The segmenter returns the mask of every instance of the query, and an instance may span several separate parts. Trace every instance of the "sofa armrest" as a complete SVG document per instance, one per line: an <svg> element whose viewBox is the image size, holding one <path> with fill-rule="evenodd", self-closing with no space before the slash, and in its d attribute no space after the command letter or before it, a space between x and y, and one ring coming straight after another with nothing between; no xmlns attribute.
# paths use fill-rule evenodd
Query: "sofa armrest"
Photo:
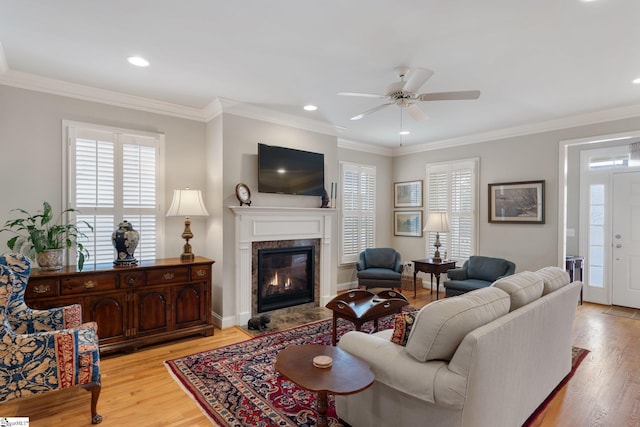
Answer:
<svg viewBox="0 0 640 427"><path fill-rule="evenodd" d="M356 264L356 269L357 271L361 271L366 269L366 263L365 259L364 252L361 252L359 256L359 258Z"/></svg>
<svg viewBox="0 0 640 427"><path fill-rule="evenodd" d="M466 280L468 279L467 274L467 270L462 268L459 268L455 269L451 269L446 272L447 276L449 280Z"/></svg>
<svg viewBox="0 0 640 427"><path fill-rule="evenodd" d="M352 331L341 337L338 346L349 353L369 364L375 376L375 380L389 387L424 401L443 405L451 408L460 409L464 401L464 396L457 396L456 401L448 401L448 395L444 402L438 400L440 393L448 393L444 389L458 388L457 386L464 383L465 379L447 369L447 363L443 361L436 361L420 362L408 354L403 346L397 345L389 341L393 330L387 330L374 334ZM442 375L449 376L446 387L438 386L443 384ZM451 376L455 376L456 385L451 384Z"/></svg>

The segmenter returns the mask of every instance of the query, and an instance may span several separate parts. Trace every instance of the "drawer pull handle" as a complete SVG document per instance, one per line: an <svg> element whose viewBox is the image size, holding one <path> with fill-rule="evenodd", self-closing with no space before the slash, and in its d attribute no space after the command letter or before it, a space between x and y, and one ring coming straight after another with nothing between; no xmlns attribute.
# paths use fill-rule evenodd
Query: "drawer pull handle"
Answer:
<svg viewBox="0 0 640 427"><path fill-rule="evenodd" d="M98 286L98 284L96 281L92 280L88 280L83 283L83 285L85 289L89 289L94 288Z"/></svg>
<svg viewBox="0 0 640 427"><path fill-rule="evenodd" d="M206 270L202 269L196 271L196 275L200 277L204 277L206 274Z"/></svg>
<svg viewBox="0 0 640 427"><path fill-rule="evenodd" d="M51 289L49 285L36 285L34 288L34 293L37 294L41 294L49 292Z"/></svg>
<svg viewBox="0 0 640 427"><path fill-rule="evenodd" d="M174 278L175 277L174 273L170 272L166 273L165 272L162 276L164 280L170 280Z"/></svg>
<svg viewBox="0 0 640 427"><path fill-rule="evenodd" d="M132 285L136 284L137 280L137 277L133 275L127 275L125 279L125 281L128 285Z"/></svg>

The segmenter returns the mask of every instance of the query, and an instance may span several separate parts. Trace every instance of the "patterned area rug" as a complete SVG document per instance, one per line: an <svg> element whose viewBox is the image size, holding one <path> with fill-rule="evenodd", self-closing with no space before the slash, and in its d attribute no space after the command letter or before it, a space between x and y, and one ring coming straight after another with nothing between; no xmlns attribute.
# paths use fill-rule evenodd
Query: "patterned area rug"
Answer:
<svg viewBox="0 0 640 427"><path fill-rule="evenodd" d="M281 377L273 368L277 353L288 346L312 343L331 345L331 319L326 319L297 327L256 337L243 342L171 360L165 361L167 369L184 390L194 399L214 425L225 426L316 426L315 404L317 399L315 393L308 392ZM336 415L333 396L329 395L328 421L330 426L337 427L342 425ZM354 328L350 322L338 318L338 337ZM588 351L578 349L574 356L572 373ZM393 315L381 319L379 325L381 330L393 327ZM361 330L368 331L373 327L372 323L366 323Z"/></svg>

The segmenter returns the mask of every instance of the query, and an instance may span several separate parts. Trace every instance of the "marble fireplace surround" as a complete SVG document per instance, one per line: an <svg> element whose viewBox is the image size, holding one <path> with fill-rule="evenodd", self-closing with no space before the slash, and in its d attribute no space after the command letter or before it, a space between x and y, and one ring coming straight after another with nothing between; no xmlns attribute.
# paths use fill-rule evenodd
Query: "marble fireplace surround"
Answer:
<svg viewBox="0 0 640 427"><path fill-rule="evenodd" d="M335 213L335 209L311 208L230 206L235 216L235 235L236 269L235 273L236 287L236 325L245 325L251 316L253 307L252 294L252 247L254 242L306 239L319 239L320 243L319 266L319 305L324 306L332 299L336 291L331 287L333 246L332 237L332 220Z"/></svg>

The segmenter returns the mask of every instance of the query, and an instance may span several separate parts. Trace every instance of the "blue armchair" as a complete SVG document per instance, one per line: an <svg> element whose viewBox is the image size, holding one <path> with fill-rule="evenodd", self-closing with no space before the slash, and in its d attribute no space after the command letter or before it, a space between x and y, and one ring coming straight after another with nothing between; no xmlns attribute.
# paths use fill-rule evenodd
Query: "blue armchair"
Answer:
<svg viewBox="0 0 640 427"><path fill-rule="evenodd" d="M401 290L402 284L402 275L403 267L400 254L392 248L369 248L360 253L359 260L356 266L359 287L371 288L369 287L396 288Z"/></svg>
<svg viewBox="0 0 640 427"><path fill-rule="evenodd" d="M516 267L514 263L505 259L482 256L472 256L463 264L462 268L448 270L447 273L448 280L444 282L445 291L446 297L455 296L484 287L488 287L495 281L502 277L514 274Z"/></svg>
<svg viewBox="0 0 640 427"><path fill-rule="evenodd" d="M79 306L47 310L33 310L26 306L23 299L30 268L29 260L18 254L8 254L0 257L0 402L6 401L79 385L91 391L91 424L98 424L103 420L97 412L97 403L101 389L99 364L100 358L96 322L90 322L72 327L67 326L76 323L80 318Z"/></svg>

